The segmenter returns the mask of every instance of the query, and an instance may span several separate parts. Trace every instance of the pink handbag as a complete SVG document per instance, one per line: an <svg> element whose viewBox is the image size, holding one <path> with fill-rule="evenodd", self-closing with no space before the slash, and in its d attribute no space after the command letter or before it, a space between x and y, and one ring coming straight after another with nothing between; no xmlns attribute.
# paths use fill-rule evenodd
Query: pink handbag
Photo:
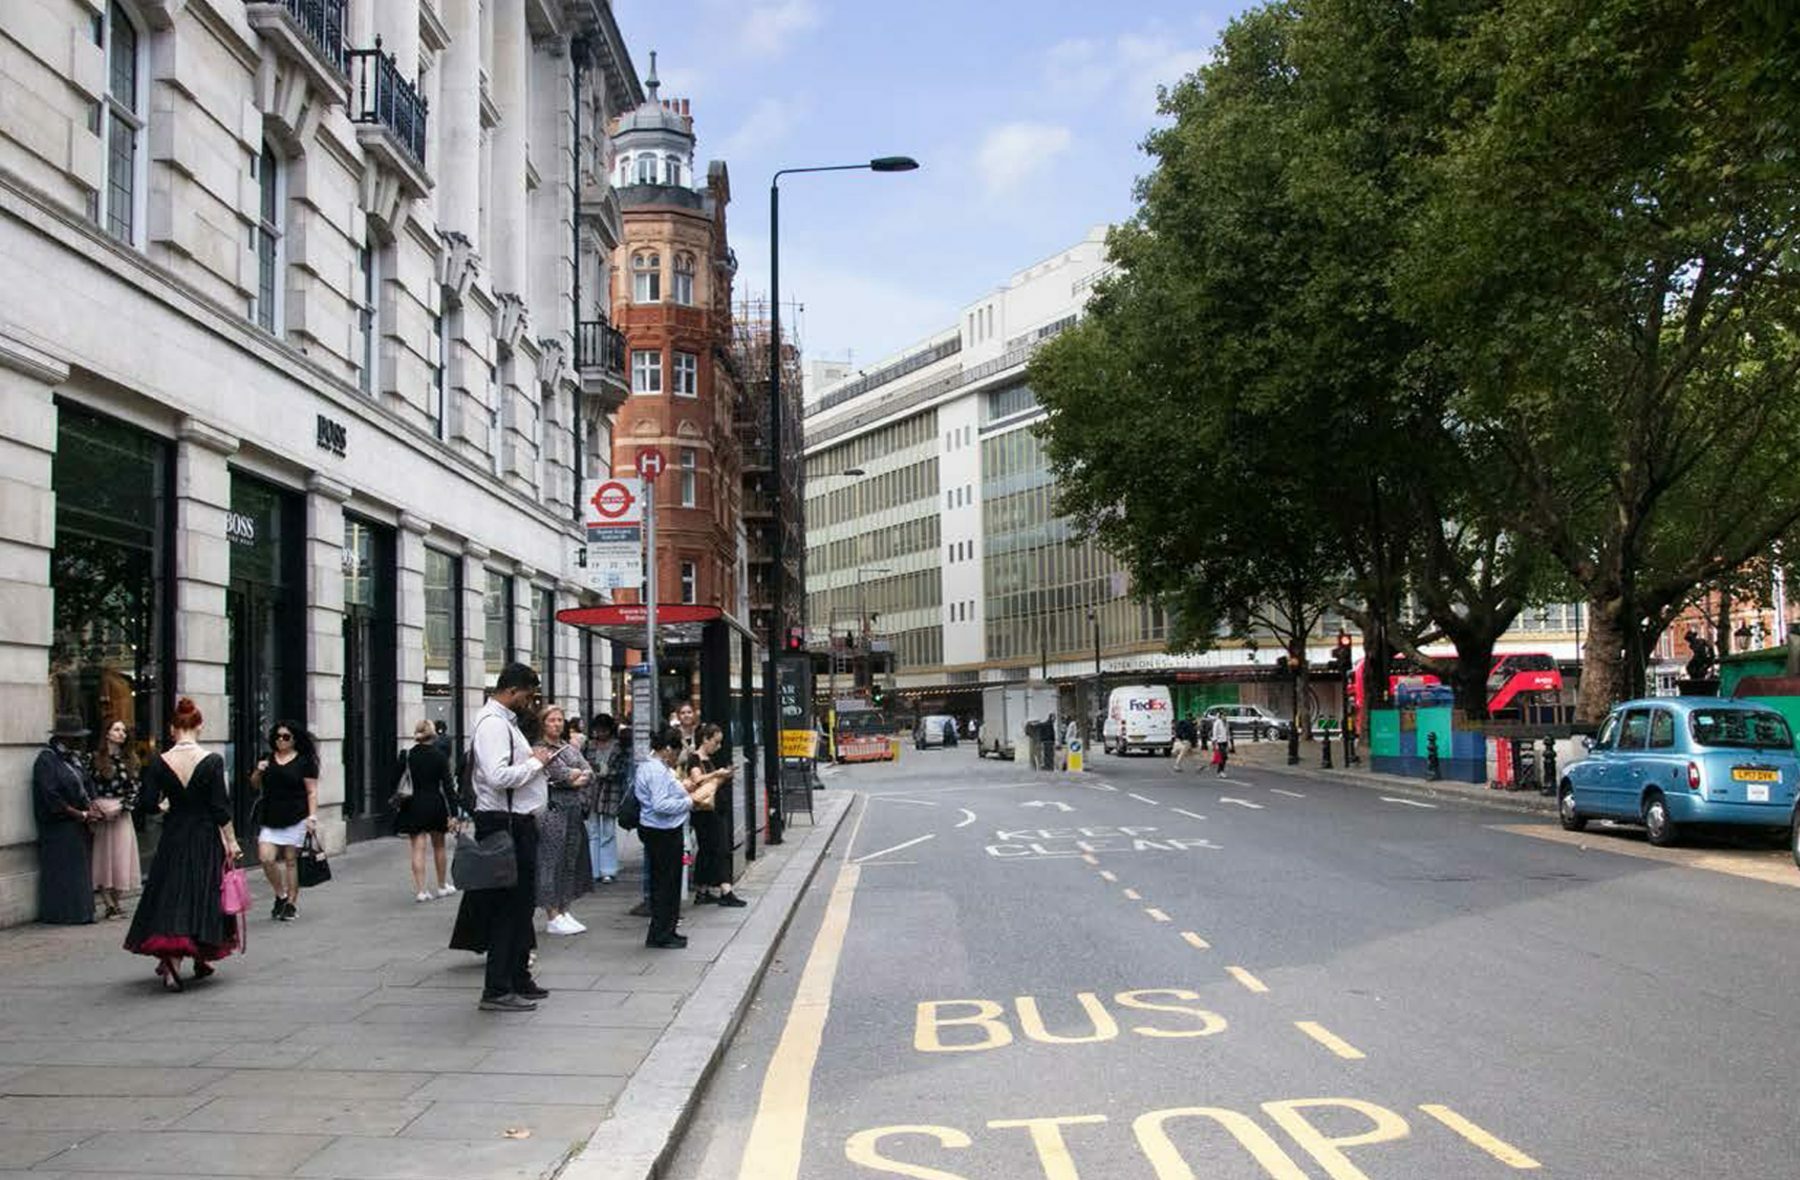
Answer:
<svg viewBox="0 0 1800 1180"><path fill-rule="evenodd" d="M221 894L221 904L224 912L231 915L243 914L248 910L250 902L246 876L243 870L231 866L228 861L222 873Z"/></svg>

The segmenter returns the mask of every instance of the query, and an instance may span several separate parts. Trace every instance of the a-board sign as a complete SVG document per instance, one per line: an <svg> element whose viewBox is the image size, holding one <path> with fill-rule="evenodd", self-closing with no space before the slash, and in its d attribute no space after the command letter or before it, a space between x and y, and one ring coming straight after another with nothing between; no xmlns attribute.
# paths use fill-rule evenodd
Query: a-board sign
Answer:
<svg viewBox="0 0 1800 1180"><path fill-rule="evenodd" d="M813 712L812 669L810 656L805 654L776 656L774 662L780 734L780 748L782 757L814 758L815 726Z"/></svg>

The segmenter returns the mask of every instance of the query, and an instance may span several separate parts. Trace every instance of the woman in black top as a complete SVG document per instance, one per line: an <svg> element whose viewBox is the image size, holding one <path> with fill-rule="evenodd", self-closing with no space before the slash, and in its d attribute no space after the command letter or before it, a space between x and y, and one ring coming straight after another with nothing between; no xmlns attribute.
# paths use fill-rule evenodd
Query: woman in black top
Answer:
<svg viewBox="0 0 1800 1180"><path fill-rule="evenodd" d="M410 793L396 799L396 830L409 838L411 845L411 870L416 902L428 902L435 895L426 888L426 847L432 846L438 884L435 897L454 895L456 888L448 883L445 837L451 827L456 809L454 794L455 789L448 758L437 743L436 727L423 719L414 726L415 744L402 755L394 777L396 793L406 783Z"/></svg>
<svg viewBox="0 0 1800 1180"><path fill-rule="evenodd" d="M87 924L96 920L89 862L89 826L100 818L90 798L89 774L77 744L88 732L78 715L58 715L50 742L38 753L33 769L33 798L39 836L38 921L51 924Z"/></svg>
<svg viewBox="0 0 1800 1180"><path fill-rule="evenodd" d="M129 732L124 720L113 720L93 756L93 806L104 817L93 825L92 875L95 892L106 902L105 919L124 917L120 894L137 889L142 871L133 815L138 807L140 767L136 753L131 748Z"/></svg>
<svg viewBox="0 0 1800 1180"><path fill-rule="evenodd" d="M123 945L129 951L158 958L157 972L167 990L180 991L179 961L193 956L196 979L213 974L212 963L237 949L237 922L222 907L221 880L225 865L236 860L240 851L231 823L231 810L222 757L203 750L196 742L204 719L191 699L181 697L170 723L173 746L150 764L142 779L147 796L158 801L164 814L162 832L146 884Z"/></svg>
<svg viewBox="0 0 1800 1180"><path fill-rule="evenodd" d="M730 868L730 847L720 814L709 800L730 781L733 772L729 766L715 769L713 761L723 745L723 732L718 724L704 723L696 729L697 744L684 758L681 775L690 796L696 796L696 804L688 819L694 835L696 851L691 875L696 904L715 904L727 907L742 907L747 903L733 892ZM709 799L705 808L699 805L699 799ZM696 794L709 785L711 789L707 794Z"/></svg>
<svg viewBox="0 0 1800 1180"><path fill-rule="evenodd" d="M274 893L272 920L291 921L297 917L298 879L297 853L309 834L316 832L318 761L312 735L294 723L283 721L272 726L269 732L270 757L260 760L250 782L262 794L258 843L259 859Z"/></svg>

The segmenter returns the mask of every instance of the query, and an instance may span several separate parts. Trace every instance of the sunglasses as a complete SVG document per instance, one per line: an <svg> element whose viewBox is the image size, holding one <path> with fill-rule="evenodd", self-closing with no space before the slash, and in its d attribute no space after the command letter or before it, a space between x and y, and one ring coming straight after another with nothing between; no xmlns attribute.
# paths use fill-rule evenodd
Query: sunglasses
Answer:
<svg viewBox="0 0 1800 1180"><path fill-rule="evenodd" d="M294 740L293 734L285 732L281 732L274 735L276 741L290 741Z"/></svg>

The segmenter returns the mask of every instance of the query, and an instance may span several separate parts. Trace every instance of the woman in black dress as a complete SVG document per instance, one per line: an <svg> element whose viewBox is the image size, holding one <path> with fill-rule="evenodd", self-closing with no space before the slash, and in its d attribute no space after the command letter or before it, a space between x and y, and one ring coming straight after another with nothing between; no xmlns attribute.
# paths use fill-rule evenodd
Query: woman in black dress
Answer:
<svg viewBox="0 0 1800 1180"><path fill-rule="evenodd" d="M696 745L684 758L682 769L684 785L696 803L688 819L694 835L696 851L692 871L692 883L695 891L694 904L715 904L727 907L741 907L748 904L733 891L730 876L730 850L722 819L712 802L717 791L725 788L733 773L731 767L715 768L713 762L723 744L723 730L715 722L699 725L696 734Z"/></svg>
<svg viewBox="0 0 1800 1180"><path fill-rule="evenodd" d="M239 857L222 757L202 750L197 740L204 719L191 698L180 698L169 727L175 744L151 763L144 773L143 786L164 812L162 832L146 884L125 940L125 950L157 958L157 972L168 991L182 991L179 967L181 958L193 957L195 979L213 974L211 963L229 955L237 946L237 920L222 909L221 885L224 868Z"/></svg>
<svg viewBox="0 0 1800 1180"><path fill-rule="evenodd" d="M101 817L92 804L88 772L76 743L88 733L78 715L59 715L49 741L38 754L33 769L33 799L39 834L38 921L49 924L87 924L96 920L89 860L89 826Z"/></svg>
<svg viewBox="0 0 1800 1180"><path fill-rule="evenodd" d="M435 896L444 897L457 893L455 887L448 883L445 838L456 810L455 789L448 758L438 744L434 725L423 719L414 726L415 745L403 753L395 772L396 793L405 782L410 792L404 797L396 797L396 830L409 838L411 845L411 870L416 902L427 902L435 895L426 886L426 851L428 844L433 850L438 887Z"/></svg>
<svg viewBox="0 0 1800 1180"><path fill-rule="evenodd" d="M251 778L252 786L261 792L258 843L259 860L274 893L271 920L295 921L299 890L298 853L308 837L316 834L319 766L315 743L310 732L291 722L281 721L272 726L268 735L270 755L259 762Z"/></svg>

